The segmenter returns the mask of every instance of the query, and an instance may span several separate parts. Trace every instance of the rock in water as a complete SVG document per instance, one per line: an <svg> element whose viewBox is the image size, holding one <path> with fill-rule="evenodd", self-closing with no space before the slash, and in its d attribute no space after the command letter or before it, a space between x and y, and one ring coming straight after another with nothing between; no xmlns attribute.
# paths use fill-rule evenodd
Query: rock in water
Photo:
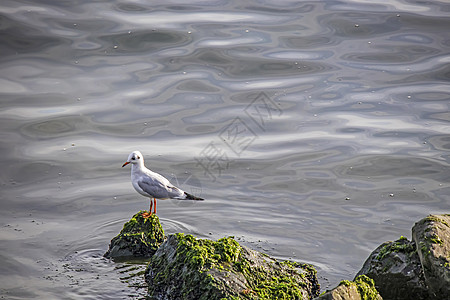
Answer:
<svg viewBox="0 0 450 300"><path fill-rule="evenodd" d="M450 299L450 215L430 215L415 224L412 230L413 241L409 241L403 237L396 241L384 243L375 250L366 261L357 275L365 274L374 280L377 289L385 300L393 299L398 300L435 300Z"/></svg>
<svg viewBox="0 0 450 300"><path fill-rule="evenodd" d="M230 299L310 299L318 295L319 287L314 267L306 264L299 264L287 261L280 262L265 255L240 245L232 238L223 238L216 241L205 239L197 239L192 236L180 233L169 236L152 257L146 271L145 278L149 288L149 296L155 299L173 300L177 299L192 300L197 299L212 300L225 298Z"/></svg>
<svg viewBox="0 0 450 300"><path fill-rule="evenodd" d="M163 230L158 217L154 214L147 218L142 217L143 210L133 216L130 221L124 224L124 226L120 233L112 239L108 251L103 255L106 257L116 259L141 258L150 258L156 251L165 238Z"/></svg>
<svg viewBox="0 0 450 300"><path fill-rule="evenodd" d="M417 299L427 299L428 293L427 287L425 283L420 261L416 249L415 243L410 241L403 237L398 240L393 242L388 242L384 243L374 250L366 261L361 269L356 276L362 275L366 275L375 281L376 288L385 300L390 299L404 300Z"/></svg>
<svg viewBox="0 0 450 300"><path fill-rule="evenodd" d="M426 282L429 288L431 296L437 299L450 299L450 215L430 215L415 224L412 230L412 237L416 244L423 268Z"/></svg>
<svg viewBox="0 0 450 300"><path fill-rule="evenodd" d="M339 286L332 290L327 292L316 299L317 300L357 300L361 299L368 300L382 300L381 296L377 291L375 287L374 281L365 275L361 275L356 277L354 281L342 281Z"/></svg>

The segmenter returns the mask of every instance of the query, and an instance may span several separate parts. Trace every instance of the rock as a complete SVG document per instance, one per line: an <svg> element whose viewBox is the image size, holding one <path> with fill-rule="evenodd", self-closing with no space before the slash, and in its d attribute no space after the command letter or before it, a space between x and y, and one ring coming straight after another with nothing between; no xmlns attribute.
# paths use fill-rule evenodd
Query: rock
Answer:
<svg viewBox="0 0 450 300"><path fill-rule="evenodd" d="M409 241L403 237L396 241L384 243L375 250L366 261L357 276L363 274L373 279L377 289L385 300L393 299L400 300L414 299L425 300L450 299L450 215L430 215L415 224L412 230L413 241Z"/></svg>
<svg viewBox="0 0 450 300"><path fill-rule="evenodd" d="M223 238L216 241L205 239L197 239L192 236L180 233L170 236L160 247L151 259L145 274L145 278L149 288L149 296L158 299L172 300L179 299L206 299L210 300L226 298L231 299L310 299L318 295L319 287L316 275L316 271L311 265L294 263L289 261L281 262L241 245L231 237Z"/></svg>
<svg viewBox="0 0 450 300"><path fill-rule="evenodd" d="M412 230L412 236L417 246L417 250L422 264L426 283L432 296L436 299L450 299L450 215L430 215L415 224Z"/></svg>
<svg viewBox="0 0 450 300"><path fill-rule="evenodd" d="M124 227L118 235L112 239L108 251L103 255L108 258L118 259L141 258L150 258L156 251L165 238L163 230L158 217L154 214L147 218L142 217L143 210L133 216L130 221L124 224Z"/></svg>
<svg viewBox="0 0 450 300"><path fill-rule="evenodd" d="M361 275L356 277L354 281L348 281L346 280L341 282L338 287L330 291L329 291L314 300L362 300L360 299L369 300L381 300L383 299L377 291L375 287L374 281L365 275Z"/></svg>
<svg viewBox="0 0 450 300"><path fill-rule="evenodd" d="M416 246L414 242L409 241L402 236L399 240L392 242L388 242L384 243L374 250L366 261L361 269L356 276L362 275L366 275L375 281L376 288L385 300L394 299L402 300L417 299L427 299L428 295L428 290L424 278L419 257L416 251Z"/></svg>

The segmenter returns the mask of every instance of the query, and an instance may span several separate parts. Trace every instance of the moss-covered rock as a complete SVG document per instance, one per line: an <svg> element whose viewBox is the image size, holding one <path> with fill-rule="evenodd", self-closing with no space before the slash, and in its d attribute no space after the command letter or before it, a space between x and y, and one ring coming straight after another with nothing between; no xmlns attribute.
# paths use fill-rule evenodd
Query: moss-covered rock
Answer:
<svg viewBox="0 0 450 300"><path fill-rule="evenodd" d="M318 294L319 290L315 269L310 265L291 262L281 262L240 245L232 238L223 238L217 241L205 239L197 239L192 236L179 233L168 237L151 259L145 276L149 287L149 296L158 299L209 299L310 299Z"/></svg>
<svg viewBox="0 0 450 300"><path fill-rule="evenodd" d="M415 243L410 241L403 237L396 241L384 243L374 250L364 264L362 268L357 274L357 276L364 274L371 278L375 281L376 288L384 299L396 299L401 300L418 299L427 299L428 295L428 290L425 283L420 261L416 249Z"/></svg>
<svg viewBox="0 0 450 300"><path fill-rule="evenodd" d="M156 251L165 238L164 232L158 217L154 214L147 218L142 217L143 210L133 216L128 222L124 224L123 228L119 234L112 239L108 250L104 255L105 257L114 259L143 258L150 258Z"/></svg>
<svg viewBox="0 0 450 300"><path fill-rule="evenodd" d="M377 288L384 300L407 300L411 299L426 300L450 299L450 215L431 215L416 223L412 230L413 241L409 241L403 237L393 242L386 242L373 251L357 275L363 274L373 279Z"/></svg>
<svg viewBox="0 0 450 300"><path fill-rule="evenodd" d="M325 293L315 300L355 300L359 299L364 300L381 300L383 299L377 291L375 287L374 281L365 275L361 275L356 277L354 281L345 280L340 282L339 286L332 290Z"/></svg>
<svg viewBox="0 0 450 300"><path fill-rule="evenodd" d="M413 239L417 245L417 249L423 269L426 283L428 285L430 294L433 299L450 299L450 215L430 215L415 224L412 230Z"/></svg>

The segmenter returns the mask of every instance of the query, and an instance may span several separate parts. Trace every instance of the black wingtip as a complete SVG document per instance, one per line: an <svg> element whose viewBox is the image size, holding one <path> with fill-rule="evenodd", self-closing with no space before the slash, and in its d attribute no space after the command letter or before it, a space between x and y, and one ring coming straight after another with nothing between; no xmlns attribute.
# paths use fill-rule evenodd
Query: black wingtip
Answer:
<svg viewBox="0 0 450 300"><path fill-rule="evenodd" d="M195 200L202 201L205 199L198 197L197 197L186 192L185 191L186 199L191 200Z"/></svg>

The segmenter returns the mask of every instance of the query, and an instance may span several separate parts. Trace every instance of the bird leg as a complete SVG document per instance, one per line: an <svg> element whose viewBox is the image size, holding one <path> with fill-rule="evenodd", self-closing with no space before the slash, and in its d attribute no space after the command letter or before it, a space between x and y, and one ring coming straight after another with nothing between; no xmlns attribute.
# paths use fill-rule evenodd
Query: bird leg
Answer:
<svg viewBox="0 0 450 300"><path fill-rule="evenodd" d="M154 213L156 216L156 198L152 199L154 200Z"/></svg>
<svg viewBox="0 0 450 300"><path fill-rule="evenodd" d="M144 218L148 218L152 215L153 201L155 202L155 206L154 211L155 209L155 215L156 213L156 199L154 198L150 200L150 207L148 212L141 213Z"/></svg>

